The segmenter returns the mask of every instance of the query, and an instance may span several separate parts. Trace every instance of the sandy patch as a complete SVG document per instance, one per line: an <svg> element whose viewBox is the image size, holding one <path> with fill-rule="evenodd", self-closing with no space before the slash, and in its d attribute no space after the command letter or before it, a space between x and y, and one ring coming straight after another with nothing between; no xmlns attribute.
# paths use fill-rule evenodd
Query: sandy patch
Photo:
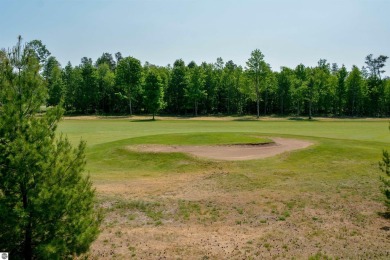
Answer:
<svg viewBox="0 0 390 260"><path fill-rule="evenodd" d="M200 157L218 160L248 160L265 158L270 157L289 151L306 148L313 144L312 142L301 140L275 137L271 139L275 142L274 143L266 144L233 145L198 146L189 146L167 145L142 145L128 146L127 149L144 152L169 153L176 152L187 153L195 156Z"/></svg>

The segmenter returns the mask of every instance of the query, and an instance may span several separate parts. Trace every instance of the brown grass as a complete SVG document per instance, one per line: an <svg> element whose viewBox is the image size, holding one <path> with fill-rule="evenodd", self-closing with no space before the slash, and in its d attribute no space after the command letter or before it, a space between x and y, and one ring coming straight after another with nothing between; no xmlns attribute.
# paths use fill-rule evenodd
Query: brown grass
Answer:
<svg viewBox="0 0 390 260"><path fill-rule="evenodd" d="M382 208L381 204L367 201L362 202L359 196L350 196L346 204L342 193L331 196L317 192L291 192L287 198L286 188L281 186L282 191L267 188L250 190L227 190L221 188L220 178L228 177L229 173L215 172L209 173L150 179L140 179L117 183L96 183L102 206L106 209L106 216L102 233L93 245L89 258L110 259L114 257L121 259L282 259L290 258L305 259L313 255L345 258L350 259L388 259L390 252L388 246L390 232L380 229L390 224L385 219L377 217L375 213Z"/></svg>

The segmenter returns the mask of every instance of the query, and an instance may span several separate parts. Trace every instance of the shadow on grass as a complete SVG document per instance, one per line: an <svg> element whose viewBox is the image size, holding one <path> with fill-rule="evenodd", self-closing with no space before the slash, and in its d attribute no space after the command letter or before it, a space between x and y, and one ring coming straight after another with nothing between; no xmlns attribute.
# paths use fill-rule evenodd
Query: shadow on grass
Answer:
<svg viewBox="0 0 390 260"><path fill-rule="evenodd" d="M378 215L383 218L388 219L390 219L390 212L379 212ZM390 227L386 227L389 228L390 231Z"/></svg>
<svg viewBox="0 0 390 260"><path fill-rule="evenodd" d="M155 119L134 119L132 120L128 120L131 122L152 122L159 121L161 120Z"/></svg>
<svg viewBox="0 0 390 260"><path fill-rule="evenodd" d="M317 119L313 119L312 117L312 119L299 117L292 117L288 118L288 120L295 121L306 121L311 122L318 121Z"/></svg>
<svg viewBox="0 0 390 260"><path fill-rule="evenodd" d="M251 117L241 117L239 118L233 119L233 121L249 121L247 122L251 121L253 122L260 121L261 121L261 118Z"/></svg>

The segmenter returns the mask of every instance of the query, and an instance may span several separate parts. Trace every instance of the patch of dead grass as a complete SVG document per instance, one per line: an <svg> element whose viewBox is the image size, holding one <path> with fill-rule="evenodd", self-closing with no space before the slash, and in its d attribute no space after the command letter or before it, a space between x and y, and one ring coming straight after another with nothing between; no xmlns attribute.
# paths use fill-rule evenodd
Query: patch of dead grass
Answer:
<svg viewBox="0 0 390 260"><path fill-rule="evenodd" d="M102 232L93 245L89 257L93 259L110 259L114 257L125 259L282 259L294 257L298 259L305 259L314 255L354 259L388 259L390 252L388 247L389 231L380 228L387 225L387 220L378 217L375 212L381 211L382 205L371 200L365 200L358 194L352 194L347 198L342 194L335 193L297 192L290 190L277 190L267 187L250 190L228 190L220 188L219 178L213 178L218 174L230 174L213 172L204 174L184 175L154 179L139 179L120 183L96 184L101 203L106 209L106 216ZM153 219L153 212L160 212L159 219ZM117 203L127 203L128 207L116 207Z"/></svg>

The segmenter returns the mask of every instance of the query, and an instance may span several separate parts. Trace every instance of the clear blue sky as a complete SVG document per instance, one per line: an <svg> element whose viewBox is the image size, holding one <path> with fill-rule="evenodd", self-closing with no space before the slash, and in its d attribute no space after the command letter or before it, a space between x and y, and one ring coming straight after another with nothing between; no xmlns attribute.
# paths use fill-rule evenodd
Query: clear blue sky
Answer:
<svg viewBox="0 0 390 260"><path fill-rule="evenodd" d="M252 0L200 0L196 1L188 0L105 0L0 0L0 47L5 48L13 46L19 34L27 41L40 39L64 67L68 61L77 66L84 55L95 60L104 52L114 53L120 51L125 56L134 56L142 61L160 65L172 64L176 59L181 58L187 63L192 60L198 63L203 61L214 62L217 57L222 57L225 61L232 60L243 67L252 50L258 48L263 52L266 61L276 70L281 66L295 67L299 63L314 67L320 58L346 65L349 70L352 65L363 66L366 55L373 53L375 57L381 54L390 56L390 0ZM390 69L390 60L386 67L388 76Z"/></svg>

